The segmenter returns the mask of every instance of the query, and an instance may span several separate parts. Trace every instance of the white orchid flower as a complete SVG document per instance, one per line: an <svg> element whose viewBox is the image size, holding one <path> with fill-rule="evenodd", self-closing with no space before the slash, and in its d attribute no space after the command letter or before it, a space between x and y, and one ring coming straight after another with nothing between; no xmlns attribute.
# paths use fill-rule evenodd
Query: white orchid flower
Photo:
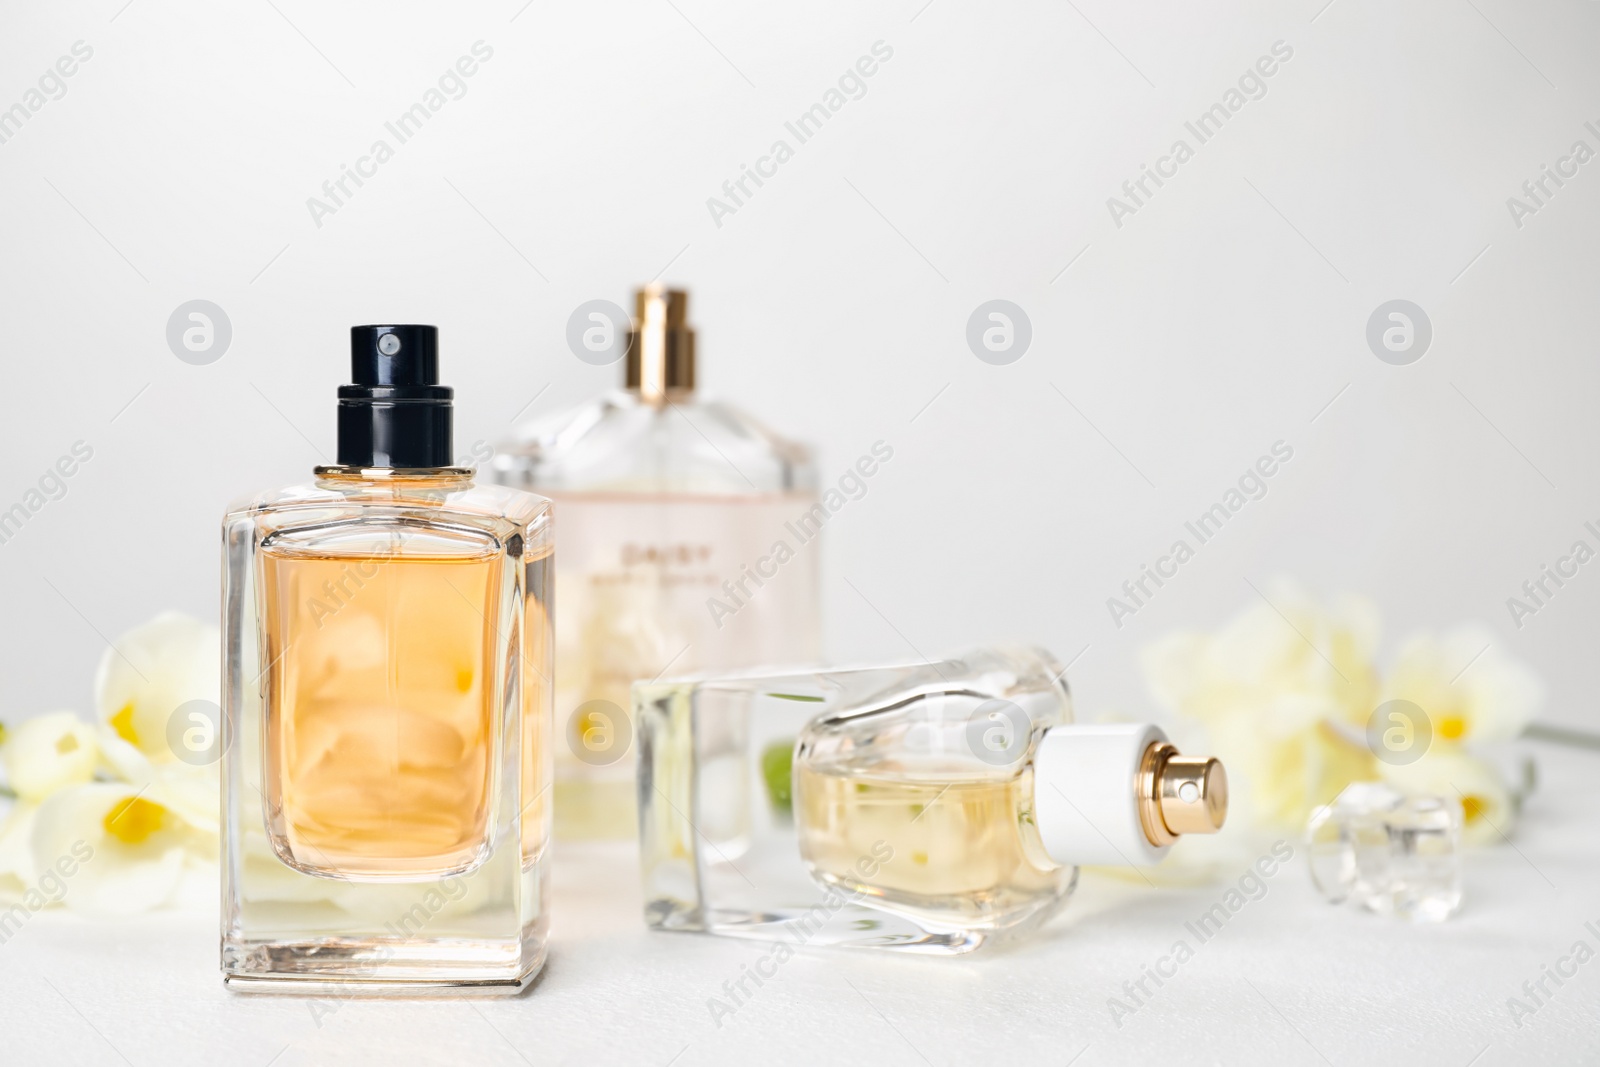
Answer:
<svg viewBox="0 0 1600 1067"><path fill-rule="evenodd" d="M81 721L73 711L58 711L28 719L16 724L8 731L5 743L0 748L0 761L4 764L10 786L21 800L35 804L65 787L85 783L93 777L98 760L98 748L95 728Z"/></svg>
<svg viewBox="0 0 1600 1067"><path fill-rule="evenodd" d="M96 704L101 717L117 734L158 765L176 761L169 743L169 723L181 707L192 701L202 700L218 706L221 699L220 638L218 629L179 612L166 612L121 636L101 659L95 682Z"/></svg>
<svg viewBox="0 0 1600 1067"><path fill-rule="evenodd" d="M1466 625L1440 635L1420 634L1405 642L1384 686L1380 700L1406 699L1424 711L1432 727L1433 743L1505 742L1520 734L1539 707L1544 695L1542 684L1532 670L1495 647L1490 631Z"/></svg>

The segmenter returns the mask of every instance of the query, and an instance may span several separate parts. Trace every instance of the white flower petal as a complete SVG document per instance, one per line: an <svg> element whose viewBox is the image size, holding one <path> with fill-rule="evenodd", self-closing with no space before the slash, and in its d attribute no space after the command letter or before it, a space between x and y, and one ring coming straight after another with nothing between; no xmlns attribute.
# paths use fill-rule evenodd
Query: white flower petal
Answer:
<svg viewBox="0 0 1600 1067"><path fill-rule="evenodd" d="M102 724L97 729L97 740L100 752L102 769L116 778L137 786L147 784L153 777L154 767L147 756L108 725Z"/></svg>
<svg viewBox="0 0 1600 1067"><path fill-rule="evenodd" d="M1496 644L1492 633L1480 627L1462 626L1440 635L1418 634L1404 642L1384 689L1382 700L1403 699L1420 706L1432 726L1434 742L1447 744L1507 741L1521 733L1542 702L1545 688L1531 669L1504 653Z"/></svg>
<svg viewBox="0 0 1600 1067"><path fill-rule="evenodd" d="M168 902L168 906L197 914L213 910L220 896L220 867L216 855L202 855L190 850L185 856L185 862L177 886Z"/></svg>
<svg viewBox="0 0 1600 1067"><path fill-rule="evenodd" d="M220 639L218 629L181 613L167 612L121 636L101 659L95 683L96 702L100 717L157 764L173 761L167 734L169 719L180 706L194 699L221 704Z"/></svg>
<svg viewBox="0 0 1600 1067"><path fill-rule="evenodd" d="M152 788L145 796L163 804L196 830L214 837L220 832L220 776L216 765L198 766L177 763L156 767Z"/></svg>
<svg viewBox="0 0 1600 1067"><path fill-rule="evenodd" d="M93 777L98 757L95 728L81 721L72 711L58 711L28 719L12 727L0 752L11 787L23 800L38 802L62 788L87 782Z"/></svg>
<svg viewBox="0 0 1600 1067"><path fill-rule="evenodd" d="M1493 765L1460 750L1441 747L1432 749L1418 761L1404 765L1382 765L1382 778L1397 790L1409 796L1429 795L1454 800L1463 806L1463 843L1470 845L1495 844L1514 831L1516 811L1505 781Z"/></svg>
<svg viewBox="0 0 1600 1067"><path fill-rule="evenodd" d="M74 911L104 917L137 913L161 906L171 898L184 868L186 854L196 835L177 815L122 783L91 783L59 792L41 805L35 818L32 840L34 862L42 877L52 868L65 884L63 902Z"/></svg>
<svg viewBox="0 0 1600 1067"><path fill-rule="evenodd" d="M0 826L0 895L13 896L32 883L36 874L31 848L31 836L37 805L22 800L12 804Z"/></svg>

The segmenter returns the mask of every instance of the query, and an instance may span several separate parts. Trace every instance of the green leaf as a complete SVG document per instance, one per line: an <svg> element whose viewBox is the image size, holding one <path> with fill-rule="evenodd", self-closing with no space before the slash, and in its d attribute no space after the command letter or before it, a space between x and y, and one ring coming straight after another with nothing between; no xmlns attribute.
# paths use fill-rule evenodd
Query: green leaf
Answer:
<svg viewBox="0 0 1600 1067"><path fill-rule="evenodd" d="M785 813L792 813L792 766L795 743L794 739L785 739L768 744L761 753L761 772L769 800L774 810Z"/></svg>
<svg viewBox="0 0 1600 1067"><path fill-rule="evenodd" d="M816 703L826 702L824 697L798 694L793 694L772 692L768 692L763 695L779 699L801 702Z"/></svg>

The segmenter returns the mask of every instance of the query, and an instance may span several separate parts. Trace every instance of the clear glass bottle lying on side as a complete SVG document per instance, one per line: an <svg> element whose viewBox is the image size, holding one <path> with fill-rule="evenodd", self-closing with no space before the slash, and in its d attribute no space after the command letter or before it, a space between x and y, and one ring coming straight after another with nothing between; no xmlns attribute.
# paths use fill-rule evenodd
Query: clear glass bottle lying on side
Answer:
<svg viewBox="0 0 1600 1067"><path fill-rule="evenodd" d="M969 951L994 938L1033 930L1057 911L1075 886L1078 866L1157 864L1180 834L1216 832L1226 816L1226 775L1217 760L1180 756L1153 725L1072 725L1070 697L1055 659L1038 649L988 648L931 664L690 678L635 684L645 908L649 925L803 944L841 944L944 954Z"/></svg>
<svg viewBox="0 0 1600 1067"><path fill-rule="evenodd" d="M514 992L544 963L547 928L552 643L547 598L552 551L549 501L513 489L474 485L472 470L450 464L450 389L436 383L436 332L432 326L370 326L351 329L354 384L340 388L338 465L317 467L314 483L245 498L224 519L224 811L222 965L229 987L248 990L416 993L429 985L461 991Z"/></svg>
<svg viewBox="0 0 1600 1067"><path fill-rule="evenodd" d="M564 547L557 568L556 722L564 740L557 750L556 831L563 838L632 838L637 826L630 744L629 687L634 680L674 672L748 667L820 654L816 539L829 514L819 506L810 450L779 437L740 409L697 392L696 338L687 318L688 293L652 285L638 291L633 323L609 321L600 311L585 337L612 339L625 362L625 386L577 409L530 423L497 448L492 465L496 481L550 497L560 512Z"/></svg>

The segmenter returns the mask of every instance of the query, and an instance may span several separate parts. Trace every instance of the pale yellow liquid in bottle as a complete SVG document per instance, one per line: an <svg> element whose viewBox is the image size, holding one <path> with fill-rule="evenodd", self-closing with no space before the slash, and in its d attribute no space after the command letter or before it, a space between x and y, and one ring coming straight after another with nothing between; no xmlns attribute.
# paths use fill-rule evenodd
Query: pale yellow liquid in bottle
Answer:
<svg viewBox="0 0 1600 1067"><path fill-rule="evenodd" d="M262 551L267 671L266 782L275 844L297 868L330 875L420 875L469 868L484 849L490 813L496 659L509 636L491 633L499 595L500 558L491 548L478 555L320 555L304 549L280 550L268 544Z"/></svg>
<svg viewBox="0 0 1600 1067"><path fill-rule="evenodd" d="M1039 844L1031 813L1031 772L1012 779L953 782L920 782L882 775L834 773L796 766L795 802L802 854L815 872L830 883L969 924L1008 926L1056 902L1069 871L1051 862ZM892 856L873 865L890 848Z"/></svg>

